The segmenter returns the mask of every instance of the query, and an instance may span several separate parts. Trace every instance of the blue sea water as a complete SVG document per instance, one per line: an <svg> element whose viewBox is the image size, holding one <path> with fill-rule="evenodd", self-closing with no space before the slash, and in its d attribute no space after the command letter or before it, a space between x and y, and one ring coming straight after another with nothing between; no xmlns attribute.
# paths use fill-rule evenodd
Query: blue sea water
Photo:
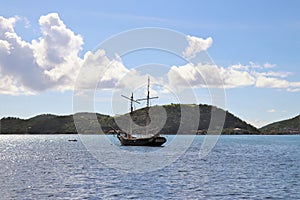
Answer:
<svg viewBox="0 0 300 200"><path fill-rule="evenodd" d="M86 148L77 135L0 135L0 199L141 199L300 199L300 136L221 136L216 145L206 158L199 159L199 149L205 136L196 136L188 150L174 162L161 169L146 173L125 173L107 166L93 156ZM135 147L134 151L146 152L156 150L151 147ZM117 147L130 151L134 147L119 147L115 138L109 136ZM85 136L101 140L103 136ZM68 139L78 138L78 142L69 142ZM170 142L173 136L166 136ZM178 136L184 138L189 136Z"/></svg>

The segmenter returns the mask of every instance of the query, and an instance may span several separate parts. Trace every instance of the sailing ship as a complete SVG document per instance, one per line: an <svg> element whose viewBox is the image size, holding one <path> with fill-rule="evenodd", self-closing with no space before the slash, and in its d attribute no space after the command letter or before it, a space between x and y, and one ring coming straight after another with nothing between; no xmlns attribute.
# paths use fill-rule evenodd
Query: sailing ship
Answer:
<svg viewBox="0 0 300 200"><path fill-rule="evenodd" d="M130 128L129 133L125 132L117 132L117 137L122 145L127 146L160 146L164 144L167 141L165 137L160 136L160 134L156 133L152 135L149 134L149 124L150 120L149 116L150 100L154 99L159 97L150 97L150 90L149 92L150 84L150 78L148 77L147 93L147 97L146 98L138 99L135 100L133 97L133 92L130 98L123 95L121 96L123 97L129 100L130 100L130 115L132 118L133 112L133 103L138 103L139 105L140 101L142 101L146 100L147 104L146 105L146 133L144 137L141 137L133 136L132 124L132 120L130 120Z"/></svg>

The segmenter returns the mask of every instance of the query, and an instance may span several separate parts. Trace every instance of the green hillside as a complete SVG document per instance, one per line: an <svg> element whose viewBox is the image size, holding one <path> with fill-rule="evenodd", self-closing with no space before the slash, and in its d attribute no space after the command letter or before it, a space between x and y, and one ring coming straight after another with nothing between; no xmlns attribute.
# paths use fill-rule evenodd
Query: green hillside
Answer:
<svg viewBox="0 0 300 200"><path fill-rule="evenodd" d="M139 132L145 131L146 119L146 109L145 108L134 111L131 116L129 114L113 117L107 115L97 114L97 120L94 113L78 113L74 115L61 116L51 115L49 114L41 115L28 119L11 118L11 117L1 119L1 133L4 134L76 134L76 132L90 134L100 133L99 128L99 124L101 124L102 130L106 133L113 128L116 129L120 129L117 124L121 125L125 132L129 130L128 116L132 118L135 123L134 131ZM151 107L150 111L151 119L154 123L151 124L162 124L158 127L154 127L155 130L149 130L154 131L160 130L160 134L177 134L181 123L180 134L206 134L206 133L211 121L211 116L212 110L217 113L226 116L222 134L260 134L259 130L243 121L227 111L209 105L181 104L170 104L172 105L155 106ZM197 123L197 110L199 110L198 116L200 116L199 124L195 123L195 119ZM165 121L162 121L162 110L165 115ZM185 117L181 122L181 115ZM74 123L74 119L76 119L76 129ZM209 127L213 129L217 127Z"/></svg>
<svg viewBox="0 0 300 200"><path fill-rule="evenodd" d="M300 115L297 116L293 118L277 122L267 125L259 129L264 134L300 134Z"/></svg>
<svg viewBox="0 0 300 200"><path fill-rule="evenodd" d="M32 118L26 120L22 119L9 117L1 119L1 133L4 134L78 134L74 124L74 120L73 115L59 116L48 114L42 114L44 115L39 115ZM74 116L81 116L83 121L88 121L89 123L87 126L85 122L85 130L89 130L93 129L93 122L90 116L94 116L94 113L79 113ZM104 118L108 118L110 116L97 114L98 121L100 121Z"/></svg>
<svg viewBox="0 0 300 200"><path fill-rule="evenodd" d="M180 134L206 134L210 124L211 120L211 115L212 109L218 113L226 116L222 134L259 134L259 130L243 121L238 118L232 114L228 112L218 108L208 105L204 105L202 104L198 105L192 104L188 105L182 104L170 104L172 105L155 106L151 107L150 113L153 113L153 120L160 120L160 118L156 119L160 114L162 107L166 112L166 122L160 131L161 134L177 134L179 126L181 122ZM134 122L139 125L142 126L146 124L146 108L135 111L132 116ZM127 121L124 116L119 116L116 120L122 124L126 124ZM195 119L193 118L197 117L195 112L198 108L199 112L200 120ZM195 120L199 122L197 127L194 126ZM184 115L185 119L181 121L181 117L182 113ZM212 129L217 127L209 127ZM138 130L136 131L140 132L143 130ZM156 124L160 123L157 121Z"/></svg>

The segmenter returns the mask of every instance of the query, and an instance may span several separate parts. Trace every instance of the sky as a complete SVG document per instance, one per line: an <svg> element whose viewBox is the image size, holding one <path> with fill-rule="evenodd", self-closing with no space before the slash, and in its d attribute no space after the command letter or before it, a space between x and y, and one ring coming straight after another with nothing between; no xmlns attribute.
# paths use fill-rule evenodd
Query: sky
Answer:
<svg viewBox="0 0 300 200"><path fill-rule="evenodd" d="M210 89L217 88L225 92L223 97L224 103L221 107L257 127L276 121L290 118L299 114L300 84L300 22L300 1L240 1L236 0L220 1L130 1L86 1L76 2L67 0L63 1L12 1L1 1L0 14L0 117L12 117L28 118L39 114L48 113L63 115L74 113L74 96L79 95L85 96L83 90L93 87L93 107L86 110L112 115L120 114L128 109L127 104L119 103L119 99L112 105L112 99L121 92L130 95L128 88L134 89L137 97L142 95L148 71L154 84L150 92L161 97L152 104L179 103L201 103L214 104ZM146 27L154 27L181 35L183 39L181 45L185 45L179 55L157 49L146 48L121 55L117 53L111 55L100 45L131 30L140 30ZM181 100L176 93L179 89L190 89L196 98ZM136 35L130 40L121 43L137 44L139 40L153 39L153 35ZM204 52L210 62L192 62L191 59ZM125 109L116 109L121 104ZM170 45L177 45L177 40Z"/></svg>

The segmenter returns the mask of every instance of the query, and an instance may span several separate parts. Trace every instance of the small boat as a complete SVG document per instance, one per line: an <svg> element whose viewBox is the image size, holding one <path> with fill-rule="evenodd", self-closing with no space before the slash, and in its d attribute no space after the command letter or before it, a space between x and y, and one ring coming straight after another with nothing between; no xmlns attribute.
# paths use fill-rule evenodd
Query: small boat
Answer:
<svg viewBox="0 0 300 200"><path fill-rule="evenodd" d="M147 94L147 98L139 99L134 100L133 96L133 92L130 98L127 97L123 95L121 96L123 97L129 100L130 100L130 106L131 104L130 110L130 114L132 117L133 111L133 103L141 103L138 101L142 101L146 100L147 101L146 114L146 134L142 137L134 137L132 133L132 121L130 121L130 129L129 133L124 132L120 131L117 131L117 137L122 145L127 146L160 146L164 144L167 140L165 137L160 136L159 132L155 134L150 136L148 127L150 119L149 118L149 103L150 99L159 98L157 97L150 97L149 86L150 88L150 80L148 76L148 83L147 90L148 88Z"/></svg>
<svg viewBox="0 0 300 200"><path fill-rule="evenodd" d="M77 139L68 139L69 142L77 142Z"/></svg>

